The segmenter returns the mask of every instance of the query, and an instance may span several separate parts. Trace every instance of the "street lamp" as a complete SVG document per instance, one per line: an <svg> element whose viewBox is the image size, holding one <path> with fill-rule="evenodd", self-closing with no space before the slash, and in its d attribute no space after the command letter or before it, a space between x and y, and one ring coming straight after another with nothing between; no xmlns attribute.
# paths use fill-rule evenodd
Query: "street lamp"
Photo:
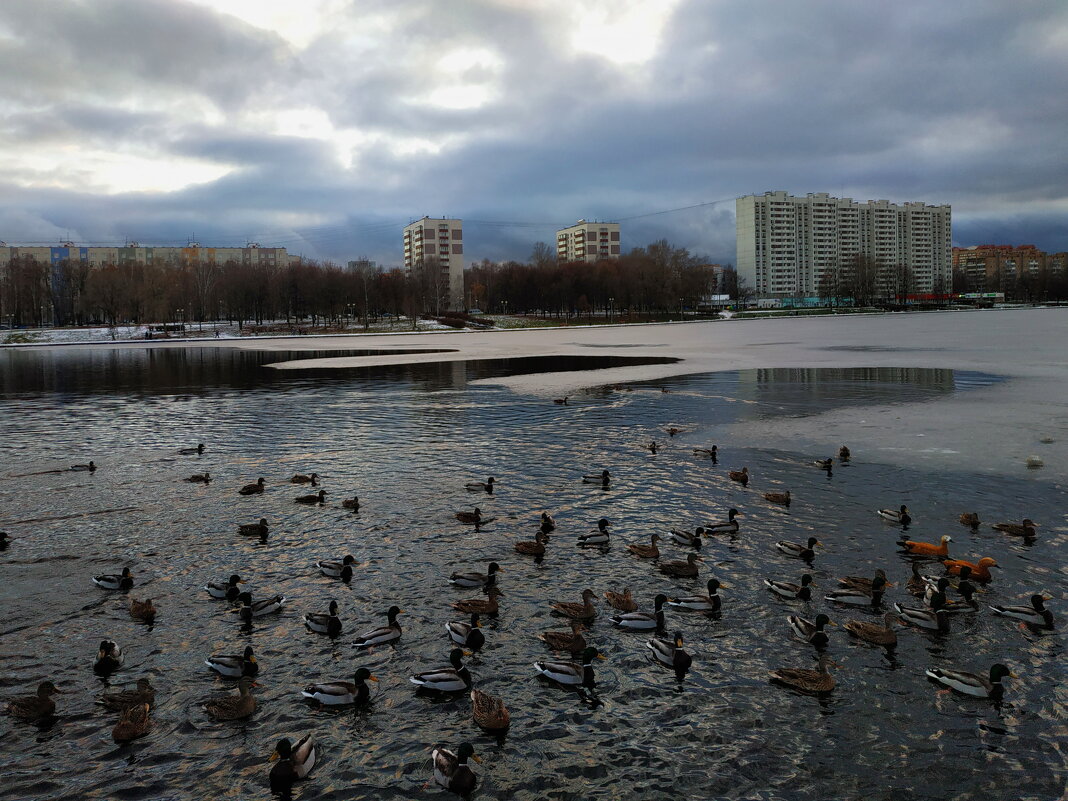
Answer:
<svg viewBox="0 0 1068 801"><path fill-rule="evenodd" d="M614 315L614 297L609 297L609 314L610 320Z"/></svg>

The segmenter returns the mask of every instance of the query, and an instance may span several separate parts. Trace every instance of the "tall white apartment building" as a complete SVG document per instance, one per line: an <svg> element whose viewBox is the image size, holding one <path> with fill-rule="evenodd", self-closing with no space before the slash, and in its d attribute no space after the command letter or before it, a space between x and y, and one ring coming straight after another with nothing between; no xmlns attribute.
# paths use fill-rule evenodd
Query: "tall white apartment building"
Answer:
<svg viewBox="0 0 1068 801"><path fill-rule="evenodd" d="M580 220L574 225L557 231L557 260L563 262L595 262L601 260L618 259L621 253L620 228L619 223L599 223Z"/></svg>
<svg viewBox="0 0 1068 801"><path fill-rule="evenodd" d="M913 278L913 292L922 294L951 286L952 264L951 207L947 204L934 206L919 202L896 204L883 200L860 202L816 192L799 198L780 191L742 197L736 200L737 269L739 277L761 297L818 297L822 274L833 268L848 268L858 254L874 259L881 268L909 267Z"/></svg>
<svg viewBox="0 0 1068 801"><path fill-rule="evenodd" d="M462 223L461 219L434 218L424 217L407 225L403 230L404 266L410 272L414 267L435 259L439 265L444 278L447 277L450 309L464 310L464 261Z"/></svg>

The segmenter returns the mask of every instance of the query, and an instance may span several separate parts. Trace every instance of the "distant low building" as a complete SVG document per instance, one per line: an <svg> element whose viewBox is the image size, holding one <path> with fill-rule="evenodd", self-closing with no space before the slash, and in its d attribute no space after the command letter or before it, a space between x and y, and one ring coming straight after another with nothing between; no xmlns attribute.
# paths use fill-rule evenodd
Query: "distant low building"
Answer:
<svg viewBox="0 0 1068 801"><path fill-rule="evenodd" d="M1010 289L1025 276L1037 279L1044 275L1061 276L1068 274L1068 252L1047 253L1032 245L985 245L966 247L954 247L952 254L954 272L958 287L966 291L1001 290Z"/></svg>
<svg viewBox="0 0 1068 801"><path fill-rule="evenodd" d="M557 260L561 262L591 262L621 258L621 238L620 225L616 223L608 223L590 222L583 219L574 225L557 231Z"/></svg>
<svg viewBox="0 0 1068 801"><path fill-rule="evenodd" d="M381 269L376 261L365 258L348 261L346 267L349 272L355 272L367 270L375 272L379 271Z"/></svg>
<svg viewBox="0 0 1068 801"><path fill-rule="evenodd" d="M228 262L269 266L288 266L290 258L285 248L265 248L256 243L250 243L244 247L205 247L195 242L180 247L142 245L137 242L129 242L125 245L112 247L79 246L70 241L57 246L13 245L0 244L0 270L16 258L29 258L37 262L57 265L63 262L82 263L94 267L111 264L117 265L130 263L143 264L224 264Z"/></svg>

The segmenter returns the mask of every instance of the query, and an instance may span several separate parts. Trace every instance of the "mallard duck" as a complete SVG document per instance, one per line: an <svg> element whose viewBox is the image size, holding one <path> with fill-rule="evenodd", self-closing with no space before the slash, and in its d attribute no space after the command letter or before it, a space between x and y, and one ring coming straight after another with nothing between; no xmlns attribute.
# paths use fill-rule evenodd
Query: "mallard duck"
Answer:
<svg viewBox="0 0 1068 801"><path fill-rule="evenodd" d="M205 445L201 443L196 447L179 449L178 452L181 455L199 455L203 453L205 449Z"/></svg>
<svg viewBox="0 0 1068 801"><path fill-rule="evenodd" d="M449 661L451 666L437 668L418 673L410 677L410 682L417 685L424 690L443 693L470 690L472 680L469 670L462 662L462 658L465 654L463 650L455 647L450 653Z"/></svg>
<svg viewBox="0 0 1068 801"><path fill-rule="evenodd" d="M342 626L338 613L338 603L333 599L329 605L327 613L315 612L305 614L304 621L307 627L317 633L326 634L331 637L336 637L341 634Z"/></svg>
<svg viewBox="0 0 1068 801"><path fill-rule="evenodd" d="M703 527L698 527L692 532L673 528L669 530L669 538L676 543L688 547L692 547L698 550L702 549L702 540L705 530Z"/></svg>
<svg viewBox="0 0 1068 801"><path fill-rule="evenodd" d="M236 601L240 591L236 585L247 583L236 574L232 574L226 582L210 582L203 588L208 591L211 597L218 599L224 599L232 602Z"/></svg>
<svg viewBox="0 0 1068 801"><path fill-rule="evenodd" d="M268 526L266 518L261 518L258 523L248 524L241 524L239 527L239 534L246 536L251 536L266 537L268 533Z"/></svg>
<svg viewBox="0 0 1068 801"><path fill-rule="evenodd" d="M128 567L123 567L121 574L106 574L93 577L92 580L98 587L109 590L129 591L134 585L132 573Z"/></svg>
<svg viewBox="0 0 1068 801"><path fill-rule="evenodd" d="M353 565L356 561L353 555L345 555L342 560L319 560L316 565L324 576L335 578L340 578L346 581L351 579L353 572Z"/></svg>
<svg viewBox="0 0 1068 801"><path fill-rule="evenodd" d="M967 581L961 581L958 585L957 590L963 600L951 602L947 601L946 607L946 611L951 612L961 612L978 611L978 603L975 598L976 590L975 586Z"/></svg>
<svg viewBox="0 0 1068 801"><path fill-rule="evenodd" d="M554 518L546 512L542 512L540 526L542 532L549 533L556 529L556 524Z"/></svg>
<svg viewBox="0 0 1068 801"><path fill-rule="evenodd" d="M80 472L86 471L90 472L94 472L97 468L94 461L89 461L88 464L76 464L69 467L69 471Z"/></svg>
<svg viewBox="0 0 1068 801"><path fill-rule="evenodd" d="M609 590L604 593L604 597L610 606L615 609L624 612L632 612L637 610L637 602L634 600L629 586L621 593Z"/></svg>
<svg viewBox="0 0 1068 801"><path fill-rule="evenodd" d="M962 560L943 560L943 564L949 574L954 575L959 575L964 568L969 568L972 576L978 581L986 583L992 580L991 568L1000 568L994 559L989 557L982 557L977 563L973 563Z"/></svg>
<svg viewBox="0 0 1068 801"><path fill-rule="evenodd" d="M132 706L144 704L153 705L155 700L155 691L148 678L142 678L137 681L137 690L126 690L101 696L97 703L110 710L121 711Z"/></svg>
<svg viewBox="0 0 1068 801"><path fill-rule="evenodd" d="M94 672L100 675L106 675L112 673L124 664L125 655L116 643L110 640L105 640L100 643L97 655L93 668Z"/></svg>
<svg viewBox="0 0 1068 801"><path fill-rule="evenodd" d="M593 603L596 596L592 590L587 589L582 592L582 603L568 602L556 602L551 604L552 611L569 618L577 620L586 621L594 619L597 615L597 610Z"/></svg>
<svg viewBox="0 0 1068 801"><path fill-rule="evenodd" d="M463 743L456 754L442 747L436 748L432 751L433 771L435 781L445 789L462 796L468 796L473 792L477 784L477 777L468 765L468 760L472 759L478 762L482 761L474 754L474 748L468 743ZM566 398L554 402L566 404Z"/></svg>
<svg viewBox="0 0 1068 801"><path fill-rule="evenodd" d="M683 433L683 429L671 426L664 430L668 433L669 437L673 437L679 433Z"/></svg>
<svg viewBox="0 0 1068 801"><path fill-rule="evenodd" d="M144 600L130 599L129 612L131 618L143 622L150 624L154 622L157 612L152 599L150 598Z"/></svg>
<svg viewBox="0 0 1068 801"><path fill-rule="evenodd" d="M659 558L660 552L657 543L661 539L659 534L653 533L650 538L650 545L632 544L628 544L627 550L640 558L655 559Z"/></svg>
<svg viewBox="0 0 1068 801"><path fill-rule="evenodd" d="M662 594L658 594L654 600L654 613L636 611L612 616L611 621L616 627L626 630L638 631L663 630L665 623L663 608L668 598Z"/></svg>
<svg viewBox="0 0 1068 801"><path fill-rule="evenodd" d="M958 518L960 523L965 526L976 529L980 526L980 520L977 512L971 512L969 513L961 513Z"/></svg>
<svg viewBox="0 0 1068 801"><path fill-rule="evenodd" d="M853 619L844 624L843 628L852 635L869 643L887 647L891 647L897 644L897 636L892 627L895 619L892 613L885 613L884 618L884 627L872 622Z"/></svg>
<svg viewBox="0 0 1068 801"><path fill-rule="evenodd" d="M485 642L485 637L481 629L480 617L478 613L472 613L469 623L458 621L451 621L445 624L445 628L451 640L459 645L464 646L473 652L481 649Z"/></svg>
<svg viewBox="0 0 1068 801"><path fill-rule="evenodd" d="M535 661L534 666L535 670L543 676L563 685L591 687L596 683L592 664L594 659L605 659L596 648L591 646L584 649L580 656L580 662Z"/></svg>
<svg viewBox="0 0 1068 801"><path fill-rule="evenodd" d="M884 509L877 510L877 514L886 521L895 525L908 526L911 522L911 518L907 506L903 504L898 510Z"/></svg>
<svg viewBox="0 0 1068 801"><path fill-rule="evenodd" d="M948 556L948 543L952 541L952 537L943 534L938 545L923 542L913 541L903 541L901 544L904 551L911 555L934 557L944 557Z"/></svg>
<svg viewBox="0 0 1068 801"><path fill-rule="evenodd" d="M366 704L370 697L370 691L365 681L378 682L378 680L367 668L361 667L356 670L353 682L338 681L323 683L311 684L302 689L302 696L307 699L314 700L325 706L332 706L351 705L362 706Z"/></svg>
<svg viewBox="0 0 1068 801"><path fill-rule="evenodd" d="M943 576L937 579L934 584L928 584L923 597L924 603L930 606L935 595L939 593L948 598L947 594L949 586L949 580Z"/></svg>
<svg viewBox="0 0 1068 801"><path fill-rule="evenodd" d="M257 705L255 697L251 693L251 688L259 686L248 676L242 676L238 686L238 695L228 695L215 699L204 704L205 710L214 717L221 720L232 720L245 718L250 716L255 712Z"/></svg>
<svg viewBox="0 0 1068 801"><path fill-rule="evenodd" d="M483 491L492 494L496 478L490 477L484 482L469 482L464 485L466 490L471 491Z"/></svg>
<svg viewBox="0 0 1068 801"><path fill-rule="evenodd" d="M534 541L522 541L514 544L514 550L518 553L526 555L543 556L546 550L546 544L550 538L540 529L535 535Z"/></svg>
<svg viewBox="0 0 1068 801"><path fill-rule="evenodd" d="M749 474L748 467L743 467L741 471L735 470L729 471L728 475L731 480L740 483L744 486L747 486L749 479Z"/></svg>
<svg viewBox="0 0 1068 801"><path fill-rule="evenodd" d="M251 646L247 646L242 655L212 655L204 662L209 668L228 678L240 678L244 676L254 677L258 675L260 668Z"/></svg>
<svg viewBox="0 0 1068 801"><path fill-rule="evenodd" d="M499 607L497 598L504 595L497 586L491 586L487 592L487 598L466 599L452 604L452 608L458 611L468 613L478 613L482 615L496 616L499 611Z"/></svg>
<svg viewBox="0 0 1068 801"><path fill-rule="evenodd" d="M1021 523L1003 522L992 524L992 528L999 531L1013 535L1032 539L1036 537L1036 528L1039 526L1029 518L1024 518Z"/></svg>
<svg viewBox="0 0 1068 801"><path fill-rule="evenodd" d="M718 454L718 446L714 445L712 447L707 449L703 448L693 448L693 455L705 458L716 459Z"/></svg>
<svg viewBox="0 0 1068 801"><path fill-rule="evenodd" d="M6 531L0 531L0 550L6 549L9 543L13 538L10 537Z"/></svg>
<svg viewBox="0 0 1068 801"><path fill-rule="evenodd" d="M655 440L650 442L648 446L647 446L651 453L655 455L658 451L658 446Z"/></svg>
<svg viewBox="0 0 1068 801"><path fill-rule="evenodd" d="M915 597L921 597L926 593L927 582L924 576L920 575L919 568L920 562L914 560L911 565L912 573L905 586L907 591Z"/></svg>
<svg viewBox="0 0 1068 801"><path fill-rule="evenodd" d="M1030 598L1031 606L1006 606L994 605L989 607L995 614L1020 620L1031 626L1048 629L1053 629L1054 621L1052 612L1044 607L1044 602L1052 598L1038 594L1032 594Z"/></svg>
<svg viewBox="0 0 1068 801"><path fill-rule="evenodd" d="M150 705L146 703L132 706L122 711L119 720L114 727L112 733L113 740L118 743L131 741L147 734L151 727Z"/></svg>
<svg viewBox="0 0 1068 801"><path fill-rule="evenodd" d="M370 630L358 635L353 647L362 648L393 642L401 637L402 629L396 619L398 614L404 613L402 609L394 605L387 610L387 625Z"/></svg>
<svg viewBox="0 0 1068 801"><path fill-rule="evenodd" d="M825 648L829 641L829 637L823 628L828 625L835 625L826 614L821 613L813 620L793 615L787 617L787 621L792 631L799 637L817 648Z"/></svg>
<svg viewBox="0 0 1068 801"><path fill-rule="evenodd" d="M714 613L719 611L721 607L721 599L718 593L719 588L728 586L713 578L707 581L707 594L681 597L668 601L667 605L675 608L706 613Z"/></svg>
<svg viewBox="0 0 1068 801"><path fill-rule="evenodd" d="M202 483L207 484L211 482L210 472L206 471L201 474L193 474L184 480L191 483Z"/></svg>
<svg viewBox="0 0 1068 801"><path fill-rule="evenodd" d="M475 525L476 529L481 525L491 522L497 518L483 518L481 511L477 506L473 512L459 512L455 514L455 518L462 523Z"/></svg>
<svg viewBox="0 0 1068 801"><path fill-rule="evenodd" d="M23 721L35 721L53 716L55 712L55 703L51 696L61 692L51 681L44 681L38 685L36 694L13 699L8 702L5 711L10 716Z"/></svg>
<svg viewBox="0 0 1068 801"><path fill-rule="evenodd" d="M343 508L355 511L359 511L360 507L360 502L358 496L355 496L351 499L346 499L342 501L342 506Z"/></svg>
<svg viewBox="0 0 1068 801"><path fill-rule="evenodd" d="M268 761L279 763L272 767L269 776L271 793L286 796L296 781L306 778L315 765L317 757L316 746L313 736L309 732L294 746L288 738L281 738Z"/></svg>
<svg viewBox="0 0 1068 801"><path fill-rule="evenodd" d="M484 587L493 586L496 582L497 572L504 572L496 562L491 562L488 566L487 574L474 572L460 573L453 572L449 579L449 583L455 586L467 588Z"/></svg>
<svg viewBox="0 0 1068 801"><path fill-rule="evenodd" d="M789 490L782 492L770 492L764 493L763 497L769 502L781 505L790 506L791 502L791 494Z"/></svg>
<svg viewBox="0 0 1068 801"><path fill-rule="evenodd" d="M825 596L825 600L840 604L856 606L868 606L875 610L880 606L887 584L886 579L877 575L872 581L871 588L867 590L856 588L834 590Z"/></svg>
<svg viewBox="0 0 1068 801"><path fill-rule="evenodd" d="M299 496L294 499L294 502L307 505L312 505L317 504L321 505L325 504L326 490L320 490L316 493L307 495Z"/></svg>
<svg viewBox="0 0 1068 801"><path fill-rule="evenodd" d="M291 476L290 483L297 484L309 484L312 486L318 486L319 480L317 473L312 473L308 475L298 474Z"/></svg>
<svg viewBox="0 0 1068 801"><path fill-rule="evenodd" d="M920 608L903 606L899 603L894 603L894 608L900 618L904 622L917 627L944 633L949 632L949 622L948 615L945 610L945 596L937 592L932 598L930 608Z"/></svg>
<svg viewBox="0 0 1068 801"><path fill-rule="evenodd" d="M719 533L731 533L739 531L739 524L736 519L739 515L738 509L731 508L728 513L728 517L726 521L711 524L703 527L704 533L708 535Z"/></svg>
<svg viewBox="0 0 1068 801"><path fill-rule="evenodd" d="M238 609L241 619L248 624L253 618L275 613L282 609L287 599L280 594L258 601L253 602L251 592L241 592L236 600L242 605Z"/></svg>
<svg viewBox="0 0 1068 801"><path fill-rule="evenodd" d="M822 470L827 471L829 475L833 468L833 459L829 457L825 459L817 459L812 464Z"/></svg>
<svg viewBox="0 0 1068 801"><path fill-rule="evenodd" d="M703 561L703 559L695 553L690 553L687 557L686 561L671 561L659 564L659 568L660 572L672 576L686 578L696 577L699 572L698 561Z"/></svg>
<svg viewBox="0 0 1068 801"><path fill-rule="evenodd" d="M848 461L851 457L850 449L844 445L840 447L838 457L840 461Z"/></svg>
<svg viewBox="0 0 1068 801"><path fill-rule="evenodd" d="M502 731L508 728L510 724L510 714L502 699L476 689L471 691L470 696L472 703L472 715L477 725L489 731Z"/></svg>
<svg viewBox="0 0 1068 801"><path fill-rule="evenodd" d="M603 486L608 486L611 476L610 472L606 469L598 475L583 475L582 480L583 484L600 484Z"/></svg>
<svg viewBox="0 0 1068 801"><path fill-rule="evenodd" d="M767 588L780 597L791 600L796 600L809 601L811 597L811 585L813 580L811 575L806 573L801 576L801 585L787 582L769 579L764 579L764 583Z"/></svg>
<svg viewBox="0 0 1068 801"><path fill-rule="evenodd" d="M1004 690L1001 682L1003 678L1017 678L1004 664L996 663L989 670L988 678L973 673L935 668L930 668L925 671L925 675L943 685L957 691L971 696L991 698L997 700L1002 698Z"/></svg>
<svg viewBox="0 0 1068 801"><path fill-rule="evenodd" d="M582 534L578 536L578 545L582 546L601 545L609 544L610 538L610 534L608 528L610 524L607 519L601 518L598 522L598 529L594 532L587 534Z"/></svg>
<svg viewBox="0 0 1068 801"><path fill-rule="evenodd" d="M838 583L840 587L851 589L857 589L868 592L871 591L876 579L881 579L883 586L893 586L887 582L885 571L880 568L875 571L874 578L870 578L857 576L848 576L838 579Z"/></svg>
<svg viewBox="0 0 1068 801"><path fill-rule="evenodd" d="M261 476L256 483L248 484L244 486L238 491L240 495L245 495L260 494L264 492L265 484L265 479Z"/></svg>
<svg viewBox="0 0 1068 801"><path fill-rule="evenodd" d="M811 561L814 557L814 547L818 545L822 547L822 543L816 537L810 537L805 545L788 541L779 541L775 543L775 547L781 552L787 555L800 558L806 561Z"/></svg>
<svg viewBox="0 0 1068 801"><path fill-rule="evenodd" d="M561 398L554 398L553 403L557 405L568 405L568 400L569 396L565 396Z"/></svg>
<svg viewBox="0 0 1068 801"><path fill-rule="evenodd" d="M576 619L571 619L571 632L548 631L537 635L550 649L558 651L567 651L575 655L579 654L588 646L582 634L582 622Z"/></svg>
<svg viewBox="0 0 1068 801"><path fill-rule="evenodd" d="M822 654L819 659L819 670L783 668L770 672L770 679L805 693L814 694L821 694L831 692L835 686L835 681L828 671L828 666L835 665L827 654Z"/></svg>
<svg viewBox="0 0 1068 801"><path fill-rule="evenodd" d="M659 638L652 638L646 643L646 647L650 650L655 661L674 670L678 681L683 681L693 662L691 655L683 649L683 637L681 632L676 632L672 640L667 640Z"/></svg>

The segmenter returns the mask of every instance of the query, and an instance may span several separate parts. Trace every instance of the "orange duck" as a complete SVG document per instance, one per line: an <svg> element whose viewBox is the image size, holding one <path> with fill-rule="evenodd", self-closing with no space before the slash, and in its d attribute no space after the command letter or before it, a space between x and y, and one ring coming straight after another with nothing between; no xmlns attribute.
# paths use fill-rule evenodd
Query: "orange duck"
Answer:
<svg viewBox="0 0 1068 801"><path fill-rule="evenodd" d="M902 547L911 555L942 557L948 557L948 543L952 541L951 537L947 535L943 535L939 545L928 543L908 540L902 543Z"/></svg>
<svg viewBox="0 0 1068 801"><path fill-rule="evenodd" d="M943 564L946 568L948 573L952 575L959 575L963 567L967 567L971 569L971 573L970 577L981 582L989 582L992 578L990 571L990 567L999 567L994 559L989 557L982 557L977 564L962 560L943 560Z"/></svg>

